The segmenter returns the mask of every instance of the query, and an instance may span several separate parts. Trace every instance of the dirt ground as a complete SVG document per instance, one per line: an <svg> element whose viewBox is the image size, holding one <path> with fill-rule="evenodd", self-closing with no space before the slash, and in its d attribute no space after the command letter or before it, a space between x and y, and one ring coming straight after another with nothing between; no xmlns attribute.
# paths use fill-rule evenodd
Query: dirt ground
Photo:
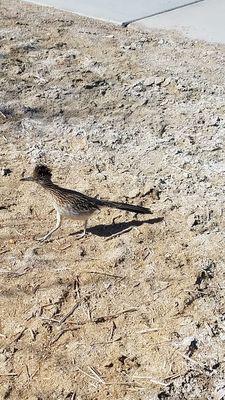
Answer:
<svg viewBox="0 0 225 400"><path fill-rule="evenodd" d="M0 330L0 399L59 400L146 400L183 399L220 400L225 398L225 357L224 204L225 82L224 78L225 46L190 40L172 32L141 32L137 26L125 29L52 9L9 0L1 0L1 96L0 100L1 144L1 200L0 205L1 227L0 305L1 309ZM90 220L87 237L77 241L73 233L81 229L73 221L66 221L47 243L41 244L35 239L54 227L55 215L47 194L35 184L20 181L22 174L29 175L37 162L44 162L53 169L53 182L95 196L151 207L152 216L138 216L122 211L105 209Z"/></svg>

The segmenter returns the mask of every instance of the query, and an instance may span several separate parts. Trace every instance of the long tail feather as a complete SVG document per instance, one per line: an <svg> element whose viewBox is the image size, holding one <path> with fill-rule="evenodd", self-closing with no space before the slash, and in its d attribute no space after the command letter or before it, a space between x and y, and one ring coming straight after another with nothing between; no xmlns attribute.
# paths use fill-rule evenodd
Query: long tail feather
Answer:
<svg viewBox="0 0 225 400"><path fill-rule="evenodd" d="M136 213L145 214L150 214L152 213L150 209L140 206L133 205L125 203L115 202L111 201L103 200L98 199L98 205L101 206L105 206L107 207L119 209Z"/></svg>

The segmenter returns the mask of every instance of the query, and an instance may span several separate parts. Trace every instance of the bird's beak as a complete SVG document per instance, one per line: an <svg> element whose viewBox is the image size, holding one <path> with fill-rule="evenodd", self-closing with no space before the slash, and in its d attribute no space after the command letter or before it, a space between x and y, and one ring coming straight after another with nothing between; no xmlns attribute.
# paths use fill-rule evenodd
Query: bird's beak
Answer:
<svg viewBox="0 0 225 400"><path fill-rule="evenodd" d="M24 177L19 180L21 181L34 181L33 177L31 176L27 177Z"/></svg>

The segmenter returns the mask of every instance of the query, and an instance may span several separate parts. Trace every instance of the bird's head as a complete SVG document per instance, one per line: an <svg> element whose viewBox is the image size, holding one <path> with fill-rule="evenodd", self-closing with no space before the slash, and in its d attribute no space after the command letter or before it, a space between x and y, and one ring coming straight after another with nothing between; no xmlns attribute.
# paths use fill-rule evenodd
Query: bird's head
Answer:
<svg viewBox="0 0 225 400"><path fill-rule="evenodd" d="M52 173L51 174L51 169L45 165L37 165L34 169L32 176L24 177L19 180L24 181L32 181L41 184L43 184L51 181Z"/></svg>

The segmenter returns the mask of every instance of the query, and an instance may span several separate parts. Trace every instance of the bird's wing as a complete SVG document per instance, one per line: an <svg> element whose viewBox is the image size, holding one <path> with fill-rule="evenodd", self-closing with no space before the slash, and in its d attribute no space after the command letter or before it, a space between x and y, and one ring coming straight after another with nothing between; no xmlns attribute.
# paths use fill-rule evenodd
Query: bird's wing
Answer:
<svg viewBox="0 0 225 400"><path fill-rule="evenodd" d="M65 197L75 209L79 212L87 212L94 211L99 209L96 199L88 196L76 191L68 189L63 189L63 191L62 195L65 195Z"/></svg>

